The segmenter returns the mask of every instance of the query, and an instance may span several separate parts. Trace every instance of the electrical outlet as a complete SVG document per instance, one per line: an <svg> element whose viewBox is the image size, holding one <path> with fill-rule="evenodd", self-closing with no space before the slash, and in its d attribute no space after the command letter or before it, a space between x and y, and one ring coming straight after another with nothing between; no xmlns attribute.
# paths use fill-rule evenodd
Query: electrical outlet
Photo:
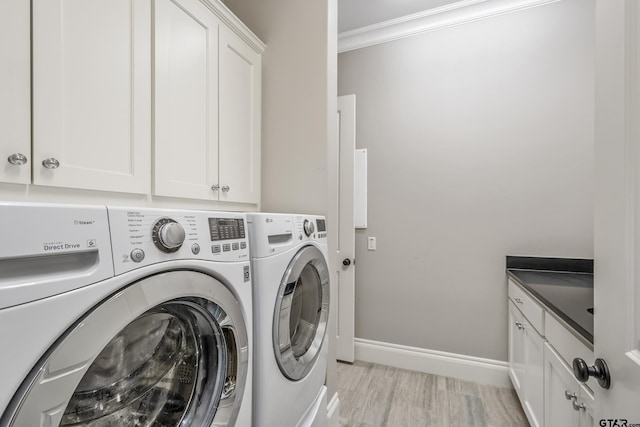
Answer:
<svg viewBox="0 0 640 427"><path fill-rule="evenodd" d="M376 249L376 237L368 237L368 250L373 251L377 250Z"/></svg>

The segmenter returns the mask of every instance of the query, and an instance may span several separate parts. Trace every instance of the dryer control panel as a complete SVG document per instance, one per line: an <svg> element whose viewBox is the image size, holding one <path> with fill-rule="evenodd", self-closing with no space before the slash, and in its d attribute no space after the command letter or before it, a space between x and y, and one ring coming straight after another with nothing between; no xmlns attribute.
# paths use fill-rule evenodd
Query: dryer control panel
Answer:
<svg viewBox="0 0 640 427"><path fill-rule="evenodd" d="M327 245L327 235L326 220L324 216L263 213L250 213L248 218L252 231L251 245L253 258L260 258L279 254L303 243L312 242L321 245Z"/></svg>
<svg viewBox="0 0 640 427"><path fill-rule="evenodd" d="M249 260L249 252L245 214L230 212L170 210L108 207L115 271L117 275L143 266L166 261L191 259L224 262L245 261Z"/></svg>

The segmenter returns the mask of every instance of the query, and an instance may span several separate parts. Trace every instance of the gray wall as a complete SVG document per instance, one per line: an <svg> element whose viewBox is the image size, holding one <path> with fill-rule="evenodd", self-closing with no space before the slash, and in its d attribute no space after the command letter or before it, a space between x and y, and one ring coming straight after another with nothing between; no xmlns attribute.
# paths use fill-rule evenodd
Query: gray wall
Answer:
<svg viewBox="0 0 640 427"><path fill-rule="evenodd" d="M263 58L262 147L262 211L326 214L328 197L327 158L327 49L328 1L298 2L290 0L226 0L225 4L267 45Z"/></svg>
<svg viewBox="0 0 640 427"><path fill-rule="evenodd" d="M338 94L357 96L357 147L369 149L368 229L356 233L356 337L499 360L507 360L505 254L593 258L593 116L594 6L591 0L567 0L338 55ZM366 236L377 236L377 251L367 251Z"/></svg>

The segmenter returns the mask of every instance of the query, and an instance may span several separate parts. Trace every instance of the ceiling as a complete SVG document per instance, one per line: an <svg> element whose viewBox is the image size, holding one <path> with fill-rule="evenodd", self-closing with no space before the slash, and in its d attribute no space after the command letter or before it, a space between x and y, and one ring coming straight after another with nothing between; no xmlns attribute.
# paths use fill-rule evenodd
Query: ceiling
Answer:
<svg viewBox="0 0 640 427"><path fill-rule="evenodd" d="M338 0L338 31L343 32L412 14L458 2L459 0Z"/></svg>

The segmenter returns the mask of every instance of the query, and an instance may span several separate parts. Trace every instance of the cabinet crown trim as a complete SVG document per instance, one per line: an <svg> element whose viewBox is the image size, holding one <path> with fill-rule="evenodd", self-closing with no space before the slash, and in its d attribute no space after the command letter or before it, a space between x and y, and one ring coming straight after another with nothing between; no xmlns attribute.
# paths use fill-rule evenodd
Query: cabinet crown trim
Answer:
<svg viewBox="0 0 640 427"><path fill-rule="evenodd" d="M212 0L200 0L202 4L204 4L210 10L255 51L260 54L264 52L266 47L265 43L260 40L247 26L220 1Z"/></svg>

